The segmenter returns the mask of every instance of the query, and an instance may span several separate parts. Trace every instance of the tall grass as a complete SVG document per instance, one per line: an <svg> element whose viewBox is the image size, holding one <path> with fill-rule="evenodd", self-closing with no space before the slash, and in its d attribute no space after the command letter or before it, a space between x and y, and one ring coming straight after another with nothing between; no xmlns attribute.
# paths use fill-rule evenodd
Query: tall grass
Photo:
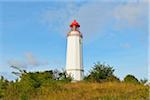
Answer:
<svg viewBox="0 0 150 100"><path fill-rule="evenodd" d="M149 100L149 88L150 87L139 84L123 83L112 82L98 83L80 82L76 82L78 83L60 83L46 84L37 89L33 91L29 91L25 93L22 94L21 91L17 92L10 92L4 98L4 100L26 100ZM14 89L13 91L15 91Z"/></svg>

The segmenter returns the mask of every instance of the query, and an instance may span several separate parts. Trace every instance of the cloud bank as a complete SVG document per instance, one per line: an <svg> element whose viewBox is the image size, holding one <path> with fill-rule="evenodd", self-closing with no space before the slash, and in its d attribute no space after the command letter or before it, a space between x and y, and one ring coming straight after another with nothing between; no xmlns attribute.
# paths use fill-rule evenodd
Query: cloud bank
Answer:
<svg viewBox="0 0 150 100"><path fill-rule="evenodd" d="M115 3L109 2L100 2L96 1L83 3L84 4L79 5L78 2L70 2L62 3L66 6L63 8L61 8L61 7L57 9L55 8L50 8L42 12L42 21L49 26L49 29L59 33L65 36L67 32L69 29L69 23L71 23L75 18L80 23L81 27L81 31L83 34L85 38L85 40L89 41L94 40L97 38L98 38L104 34L108 26L108 25L112 25L112 29L113 28L116 30L122 30L128 28L136 28L142 30L142 31L147 29L148 31L148 27L145 28L146 25L148 25L148 5L147 0L143 1L142 3L142 1L136 2L138 1L132 2L113 2Z"/></svg>

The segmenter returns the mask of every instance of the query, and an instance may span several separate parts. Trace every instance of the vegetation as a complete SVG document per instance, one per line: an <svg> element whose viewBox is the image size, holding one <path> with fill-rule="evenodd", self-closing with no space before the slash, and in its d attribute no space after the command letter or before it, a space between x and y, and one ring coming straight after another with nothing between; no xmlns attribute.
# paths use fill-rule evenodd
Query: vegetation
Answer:
<svg viewBox="0 0 150 100"><path fill-rule="evenodd" d="M149 81L146 79L141 79L140 82L141 84L145 84Z"/></svg>
<svg viewBox="0 0 150 100"><path fill-rule="evenodd" d="M8 81L2 77L0 79L0 100L52 100L78 100L76 99L85 100L113 100L111 99L118 100L148 100L149 95L148 91L149 87L147 84L147 86L143 85L144 80L139 82L137 78L136 78L132 75L128 75L123 79L125 80L121 81L113 74L114 70L111 66L103 64L97 63L96 63L93 68L83 81L74 83L71 82L72 78L65 73L67 72L63 71L53 70L41 72L27 72L22 70L15 67L15 68L20 71L16 72L12 72L16 75L19 75L20 78L14 81Z"/></svg>
<svg viewBox="0 0 150 100"><path fill-rule="evenodd" d="M98 62L94 64L94 66L90 72L88 76L85 77L85 80L94 82L98 82L113 81L118 81L119 83L119 77L118 79L115 75L114 77L113 71L114 72L113 66L112 68L110 65L101 64L100 62Z"/></svg>
<svg viewBox="0 0 150 100"><path fill-rule="evenodd" d="M138 79L134 76L129 74L130 75L128 75L124 78L124 82L133 83L139 83Z"/></svg>

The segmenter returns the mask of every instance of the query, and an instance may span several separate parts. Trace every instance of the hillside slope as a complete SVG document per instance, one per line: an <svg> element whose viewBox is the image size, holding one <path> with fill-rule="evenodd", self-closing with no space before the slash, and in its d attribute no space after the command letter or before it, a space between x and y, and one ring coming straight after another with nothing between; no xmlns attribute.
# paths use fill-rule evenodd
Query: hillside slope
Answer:
<svg viewBox="0 0 150 100"><path fill-rule="evenodd" d="M109 82L101 83L91 83L87 82L69 83L65 83L57 82L59 83L47 84L46 84L35 90L31 91L29 90L23 93L23 92L16 89L15 88L14 86L11 90L12 91L7 91L7 96L4 97L4 99L9 100L49 100L148 100L149 98L149 94L148 90L149 88L148 86L144 86L140 84L136 84L118 83Z"/></svg>

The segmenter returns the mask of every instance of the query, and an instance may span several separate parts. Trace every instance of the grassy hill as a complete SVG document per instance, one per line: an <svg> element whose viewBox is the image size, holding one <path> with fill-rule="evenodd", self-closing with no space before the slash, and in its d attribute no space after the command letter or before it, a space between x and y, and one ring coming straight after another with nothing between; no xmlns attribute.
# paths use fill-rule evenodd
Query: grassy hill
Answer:
<svg viewBox="0 0 150 100"><path fill-rule="evenodd" d="M126 76L123 81L122 81L113 74L114 70L111 66L107 65L99 64L99 63L94 66L89 75L85 76L83 81L71 83L72 77L68 76L65 71L61 72L56 70L52 70L41 72L27 72L24 70L20 70L19 68L19 72L12 72L16 75L19 75L19 81L18 79L14 81L9 81L3 78L2 76L0 79L0 100L149 100L149 86L145 86L144 83L146 82L145 80L141 81L138 80L135 76L131 75L126 75Z"/></svg>
<svg viewBox="0 0 150 100"><path fill-rule="evenodd" d="M111 100L113 99L118 100L134 100L148 100L148 87L147 87L140 85L131 84L119 83L112 83L109 82L105 83L100 83L102 84L96 83L73 83L65 84L64 86L60 86L61 89L51 90L51 92L50 92L48 87L44 87L46 88L40 91L42 93L39 93L37 97L35 94L35 97L31 96L32 100L34 98L42 100L42 99L47 100L53 99L56 100L91 100L102 100L100 99Z"/></svg>
<svg viewBox="0 0 150 100"><path fill-rule="evenodd" d="M54 83L42 85L40 88L33 89L25 91L20 91L19 92L18 87L12 86L14 87L9 87L8 91L5 92L6 94L2 100L4 99L5 100L148 100L149 98L149 94L148 90L149 88L150 87L139 84L136 84L116 82L112 82L96 83L85 82L71 83L65 83L59 82L55 83L54 81Z"/></svg>

